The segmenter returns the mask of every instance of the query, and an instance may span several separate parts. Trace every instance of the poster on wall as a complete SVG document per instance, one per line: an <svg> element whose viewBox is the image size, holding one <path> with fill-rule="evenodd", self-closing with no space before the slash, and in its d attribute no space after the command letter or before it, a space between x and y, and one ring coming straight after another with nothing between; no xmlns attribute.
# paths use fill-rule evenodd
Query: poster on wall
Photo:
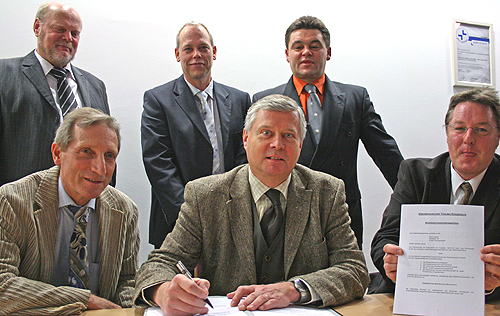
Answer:
<svg viewBox="0 0 500 316"><path fill-rule="evenodd" d="M453 86L478 87L489 87L494 88L494 69L493 46L493 35L492 24L481 23L458 20L454 20L453 39L454 46L453 53L453 72Z"/></svg>

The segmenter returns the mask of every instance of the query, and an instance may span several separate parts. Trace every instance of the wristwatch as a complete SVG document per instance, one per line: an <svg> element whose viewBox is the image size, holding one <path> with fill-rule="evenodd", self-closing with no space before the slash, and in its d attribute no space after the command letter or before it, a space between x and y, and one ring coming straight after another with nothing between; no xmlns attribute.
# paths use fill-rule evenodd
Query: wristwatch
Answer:
<svg viewBox="0 0 500 316"><path fill-rule="evenodd" d="M293 281L295 289L299 292L300 296L300 300L297 302L296 303L300 304L308 302L311 300L311 294L308 288L305 284L303 280L299 278Z"/></svg>

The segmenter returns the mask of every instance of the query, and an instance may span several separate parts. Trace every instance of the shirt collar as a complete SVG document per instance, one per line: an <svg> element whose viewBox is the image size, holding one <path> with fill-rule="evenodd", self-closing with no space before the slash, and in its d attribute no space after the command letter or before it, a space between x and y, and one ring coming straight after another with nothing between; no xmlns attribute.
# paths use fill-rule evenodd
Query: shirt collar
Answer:
<svg viewBox="0 0 500 316"><path fill-rule="evenodd" d="M324 73L321 77L311 83L316 86L317 92L322 95L323 95L325 81L326 77ZM304 88L308 83L300 79L294 75L293 76L293 80L296 90L300 96Z"/></svg>
<svg viewBox="0 0 500 316"><path fill-rule="evenodd" d="M452 192L455 197L457 196L457 192L461 184L465 181L470 183L472 187L473 191L472 190L473 194L474 194L479 186L488 168L485 169L485 170L475 177L469 180L464 180L453 167L452 162L450 165L451 172L451 176Z"/></svg>
<svg viewBox="0 0 500 316"><path fill-rule="evenodd" d="M35 55L39 61L41 65L44 75L47 76L47 75L54 67L50 62L45 59L35 50ZM74 80L74 78L70 63L68 63L64 68L68 70L71 78Z"/></svg>
<svg viewBox="0 0 500 316"><path fill-rule="evenodd" d="M67 193L62 183L60 175L58 181L59 202L59 208L61 208L68 205L79 206L73 200ZM92 199L85 205L83 206L89 207L93 209L95 209L96 198Z"/></svg>
<svg viewBox="0 0 500 316"><path fill-rule="evenodd" d="M208 94L212 100L214 100L213 93L213 80L211 79L210 83L204 91L204 92ZM197 88L186 80L186 79L183 75L183 77L185 81L189 87L193 94L193 96L197 96L195 95L201 90Z"/></svg>
<svg viewBox="0 0 500 316"><path fill-rule="evenodd" d="M271 188L260 181L252 172L249 166L249 182L252 195L254 202L256 202ZM273 188L282 193L285 199L287 199L287 195L289 184L291 180L291 173L284 182Z"/></svg>

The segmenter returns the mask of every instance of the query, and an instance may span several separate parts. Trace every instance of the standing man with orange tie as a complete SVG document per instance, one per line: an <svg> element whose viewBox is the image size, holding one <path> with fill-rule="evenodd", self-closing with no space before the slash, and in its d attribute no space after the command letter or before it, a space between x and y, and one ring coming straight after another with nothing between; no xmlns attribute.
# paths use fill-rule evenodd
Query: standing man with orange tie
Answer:
<svg viewBox="0 0 500 316"><path fill-rule="evenodd" d="M246 162L242 138L243 126L246 113L250 105L250 97L247 93L214 81L211 75L211 70L218 49L214 45L212 36L203 24L196 22L191 22L184 25L178 33L175 51L176 60L180 62L183 73L179 78L145 92L141 128L141 135L144 166L152 188L152 197L149 232L149 242L159 249L166 236L174 227L181 205L184 201L184 188L187 182L202 177L227 171L238 165Z"/></svg>
<svg viewBox="0 0 500 316"><path fill-rule="evenodd" d="M298 162L315 170L321 171L342 179L345 183L347 202L351 219L351 226L355 233L360 249L363 241L363 224L361 208L361 197L357 177L357 155L360 140L392 188L396 184L399 165L403 158L394 139L386 131L379 116L376 112L365 88L332 81L325 75L326 62L331 59L330 33L321 20L311 16L303 16L292 23L287 30L285 36L286 49L285 53L293 74L288 83L258 93L253 96L254 102L270 94L282 94L290 97L302 105L308 121L308 130Z"/></svg>
<svg viewBox="0 0 500 316"><path fill-rule="evenodd" d="M109 115L109 107L104 83L93 75L70 64L77 51L82 29L82 21L77 11L68 5L60 2L49 2L41 5L37 12L33 27L34 33L37 38L37 49L23 57L0 60L0 185L16 180L31 173L54 166L50 149L57 129L63 120L65 115L76 108L85 106L93 107Z"/></svg>

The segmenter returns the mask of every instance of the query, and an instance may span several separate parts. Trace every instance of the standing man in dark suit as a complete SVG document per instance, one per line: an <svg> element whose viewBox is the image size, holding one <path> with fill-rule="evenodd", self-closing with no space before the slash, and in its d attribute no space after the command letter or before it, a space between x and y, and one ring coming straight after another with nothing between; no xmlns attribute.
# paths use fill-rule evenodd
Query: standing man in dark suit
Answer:
<svg viewBox="0 0 500 316"><path fill-rule="evenodd" d="M208 312L204 299L209 295L227 295L240 310L264 310L287 307L291 303L319 306L331 306L345 303L363 295L369 280L362 251L358 249L348 214L343 182L334 177L297 164L306 131L306 121L303 111L293 99L280 95L270 95L253 104L246 117L243 139L249 165L239 166L226 173L194 180L186 185L185 201L174 229L167 237L159 250L154 250L137 274L136 299L161 307L163 315L189 315ZM193 282L179 272L175 266L179 259L191 270L202 261L200 278Z"/></svg>
<svg viewBox="0 0 500 316"><path fill-rule="evenodd" d="M149 242L159 249L167 234L172 230L184 199L184 187L187 182L201 177L226 171L246 162L242 139L242 133L245 115L250 105L250 96L246 93L213 81L211 75L211 69L217 50L213 43L213 39L207 28L203 24L192 22L184 25L178 33L175 54L177 61L181 63L183 75L176 79L146 92L144 98L141 131L143 158L145 169L152 187L152 201L150 219Z"/></svg>
<svg viewBox="0 0 500 316"><path fill-rule="evenodd" d="M285 33L286 58L290 65L293 75L287 83L272 89L260 92L253 96L253 102L269 94L282 94L290 97L302 105L308 121L308 132L304 142L302 151L298 162L313 169L327 173L339 178L345 182L347 199L352 224L360 249L363 241L363 224L361 208L361 196L358 185L357 172L357 155L360 140L390 185L395 187L399 165L403 158L394 139L386 132L380 117L376 112L365 88L331 81L324 73L326 62L331 58L330 33L321 20L310 16L303 16L292 23ZM317 90L313 98L309 98L311 89ZM318 101L313 103L313 99Z"/></svg>
<svg viewBox="0 0 500 316"><path fill-rule="evenodd" d="M467 204L484 206L485 232L485 246L481 250L481 258L485 263L485 290L489 297L497 299L500 294L496 289L500 284L500 156L494 153L499 144L500 134L500 102L496 91L489 89L475 89L456 94L451 98L445 121L448 151L434 158L419 158L406 160L401 163L397 184L388 206L384 212L381 227L374 237L372 244L371 255L375 265L382 275L385 282L372 285L376 292L393 292L396 279L398 256L403 254L403 250L398 246L399 242L401 204Z"/></svg>
<svg viewBox="0 0 500 316"><path fill-rule="evenodd" d="M109 115L109 108L104 83L86 71L75 67L70 63L77 51L82 27L82 22L77 10L63 3L51 2L40 5L33 27L37 42L37 48L24 57L0 60L0 185L20 178L33 172L45 169L54 165L50 149L56 131L62 121L65 114L60 107L63 103L58 93L58 80L52 68L58 67L60 73L67 73L59 81L66 81L62 86L69 86L73 96L68 102L68 112L75 108L84 106L96 108Z"/></svg>

